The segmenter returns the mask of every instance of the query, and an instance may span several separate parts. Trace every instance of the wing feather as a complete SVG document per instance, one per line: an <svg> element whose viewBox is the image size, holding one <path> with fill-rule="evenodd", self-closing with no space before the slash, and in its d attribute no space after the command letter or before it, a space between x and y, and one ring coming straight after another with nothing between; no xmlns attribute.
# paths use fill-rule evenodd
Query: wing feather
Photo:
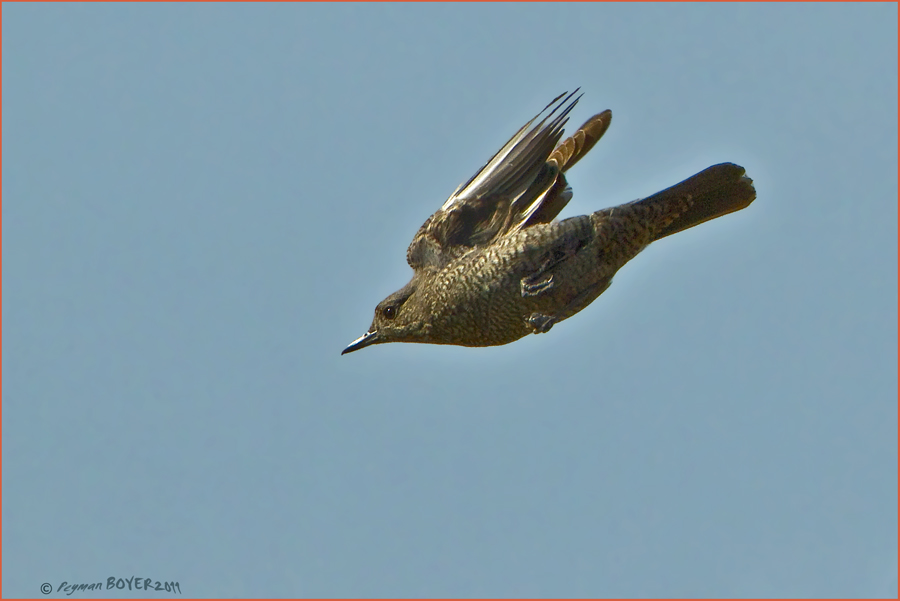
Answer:
<svg viewBox="0 0 900 601"><path fill-rule="evenodd" d="M439 268L476 247L487 245L501 237L533 224L552 220L573 196L563 173L588 152L610 125L611 113L606 111L591 118L570 138L559 144L569 114L580 98L577 88L573 93L558 96L524 126L474 175L459 187L419 230L408 248L407 261L415 270Z"/></svg>

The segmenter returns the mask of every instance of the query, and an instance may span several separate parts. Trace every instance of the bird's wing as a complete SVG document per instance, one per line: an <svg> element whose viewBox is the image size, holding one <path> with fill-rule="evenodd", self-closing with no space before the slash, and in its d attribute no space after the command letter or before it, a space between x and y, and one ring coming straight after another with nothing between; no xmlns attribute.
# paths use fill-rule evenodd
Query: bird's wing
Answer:
<svg viewBox="0 0 900 601"><path fill-rule="evenodd" d="M436 213L432 215L418 231L407 251L407 260L414 269L442 266L473 248L489 244L501 236L521 228L543 204L565 192L566 185L558 186L562 171L567 165L562 160L548 161L561 138L568 115L580 97L572 99L576 92L560 95L524 126L471 178L457 189ZM574 156L575 152L567 154L567 160Z"/></svg>
<svg viewBox="0 0 900 601"><path fill-rule="evenodd" d="M562 172L566 171L587 154L607 130L611 122L611 110L605 110L589 119L570 137L558 145L548 159L556 163Z"/></svg>
<svg viewBox="0 0 900 601"><path fill-rule="evenodd" d="M611 110L606 110L592 117L587 121L570 137L560 143L547 159L547 163L557 166L560 172L552 189L548 192L543 200L519 227L519 229L542 223L548 223L555 218L572 198L572 189L568 186L564 173L588 153L607 130L611 122Z"/></svg>

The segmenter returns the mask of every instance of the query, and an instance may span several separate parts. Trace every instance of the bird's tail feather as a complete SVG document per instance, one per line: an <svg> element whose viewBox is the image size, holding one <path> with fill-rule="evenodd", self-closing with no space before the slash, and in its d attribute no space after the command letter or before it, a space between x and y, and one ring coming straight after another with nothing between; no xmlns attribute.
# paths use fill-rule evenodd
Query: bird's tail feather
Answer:
<svg viewBox="0 0 900 601"><path fill-rule="evenodd" d="M689 198L689 207L675 218L654 232L653 241L692 227L704 222L747 207L757 196L751 179L745 175L745 168L731 163L723 163L710 167L675 185L633 204L652 206L665 206L682 202Z"/></svg>

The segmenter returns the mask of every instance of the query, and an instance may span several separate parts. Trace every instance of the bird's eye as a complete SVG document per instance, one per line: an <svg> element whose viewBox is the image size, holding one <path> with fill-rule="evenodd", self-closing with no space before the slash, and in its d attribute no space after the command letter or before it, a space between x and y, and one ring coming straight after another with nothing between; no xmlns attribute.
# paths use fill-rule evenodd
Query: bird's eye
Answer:
<svg viewBox="0 0 900 601"><path fill-rule="evenodd" d="M383 316L387 319L393 319L396 315L396 308L393 306L387 306L382 310Z"/></svg>

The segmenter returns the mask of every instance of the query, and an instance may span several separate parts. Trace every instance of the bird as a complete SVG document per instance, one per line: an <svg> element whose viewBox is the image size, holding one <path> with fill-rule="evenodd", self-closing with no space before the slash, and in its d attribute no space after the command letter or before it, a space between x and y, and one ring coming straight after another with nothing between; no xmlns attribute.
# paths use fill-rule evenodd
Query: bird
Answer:
<svg viewBox="0 0 900 601"><path fill-rule="evenodd" d="M588 119L573 135L560 143L570 113L582 96L576 91L559 95L525 125L471 178L463 183L420 228L407 249L407 262L414 271L410 282L377 304L370 329L343 350L342 355L373 345L394 342L441 344L480 347L508 344L530 334L541 334L587 307L610 286L614 274L652 242L751 205L757 194L743 167L730 163L715 164L683 181L643 199L583 215L560 220L555 219L574 195L564 175L598 143L611 123L612 113L608 109Z"/></svg>

